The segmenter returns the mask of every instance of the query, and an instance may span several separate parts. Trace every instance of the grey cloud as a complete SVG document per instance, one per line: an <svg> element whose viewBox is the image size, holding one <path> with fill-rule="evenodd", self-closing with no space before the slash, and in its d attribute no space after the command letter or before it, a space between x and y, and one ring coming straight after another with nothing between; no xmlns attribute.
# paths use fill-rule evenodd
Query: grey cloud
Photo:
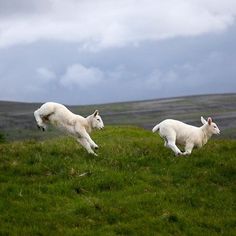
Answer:
<svg viewBox="0 0 236 236"><path fill-rule="evenodd" d="M84 50L96 52L104 49L111 48L124 47L130 44L134 46L146 41L154 41L177 37L182 37L200 35L205 33L220 32L226 29L233 24L236 12L236 5L234 0L225 0L223 4L211 0L199 1L192 0L175 2L171 0L161 1L152 0L144 1L123 0L117 1L113 0L109 1L105 0L97 1L90 0L84 1L76 1L72 0L64 1L58 1L54 0L48 1L25 1L13 1L14 5L10 1L2 1L2 5L6 2L6 6L2 8L9 12L39 12L36 16L27 15L13 19L4 18L0 23L1 32L0 41L0 47L8 47L20 44L27 44L35 42L39 40L60 40L66 42L75 42L79 44L78 47ZM48 7L47 15L39 11ZM19 4L19 11L15 9Z"/></svg>
<svg viewBox="0 0 236 236"><path fill-rule="evenodd" d="M161 97L168 97L203 93L236 92L236 82L235 78L236 70L236 51L235 47L236 35L236 25L232 25L227 31L216 34L206 34L196 37L182 37L159 41L147 41L140 43L134 47L127 45L121 48L111 48L94 53L82 50L78 50L79 44L59 41L41 41L28 45L0 49L0 99L27 101L57 101L66 104L84 104L147 99ZM62 83L63 78L65 83Z"/></svg>
<svg viewBox="0 0 236 236"><path fill-rule="evenodd" d="M37 74L38 78L41 82L46 82L53 81L56 77L55 73L47 68L43 67L40 67L36 69Z"/></svg>
<svg viewBox="0 0 236 236"><path fill-rule="evenodd" d="M30 14L38 14L48 10L51 9L51 1L47 0L8 0L0 0L0 17L11 17L22 16Z"/></svg>

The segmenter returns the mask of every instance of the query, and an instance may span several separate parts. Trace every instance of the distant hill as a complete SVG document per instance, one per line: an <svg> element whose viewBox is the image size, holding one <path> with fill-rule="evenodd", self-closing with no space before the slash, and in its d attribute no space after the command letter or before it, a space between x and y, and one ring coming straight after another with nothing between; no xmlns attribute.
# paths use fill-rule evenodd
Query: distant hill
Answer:
<svg viewBox="0 0 236 236"><path fill-rule="evenodd" d="M206 117L211 116L216 121L222 132L219 138L236 138L236 93L231 94L226 94L204 95L180 97L164 99L147 100L143 101L128 102L81 106L66 106L75 113L85 116L91 114L95 109L99 109L105 125L134 125L150 129L157 123L166 118L174 118L197 126L201 126L200 119L201 114ZM42 133L37 130L33 115L33 111L39 107L40 103L30 103L12 102L0 101L0 133L4 134L7 140L35 139L48 138L58 133L56 130L50 127L49 132Z"/></svg>

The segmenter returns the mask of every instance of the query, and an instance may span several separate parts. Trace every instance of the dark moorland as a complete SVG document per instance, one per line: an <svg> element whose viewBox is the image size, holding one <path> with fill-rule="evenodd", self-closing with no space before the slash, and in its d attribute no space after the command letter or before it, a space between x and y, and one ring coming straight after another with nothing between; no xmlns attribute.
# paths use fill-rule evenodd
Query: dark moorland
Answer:
<svg viewBox="0 0 236 236"><path fill-rule="evenodd" d="M105 125L135 125L150 130L157 123L164 119L169 118L177 119L197 126L201 126L200 119L201 115L205 117L211 116L221 129L221 134L218 138L236 138L236 94L216 94L214 95L205 95L182 97L141 101L105 104L84 106L68 106L69 109L78 114L85 116L92 113L95 109L99 109L101 115L104 121ZM49 128L48 132L42 133L37 131L36 124L33 115L33 111L38 108L41 104L31 103L23 103L2 101L0 104L0 133L3 133L4 137L8 140L37 139L52 137L57 133L54 128Z"/></svg>

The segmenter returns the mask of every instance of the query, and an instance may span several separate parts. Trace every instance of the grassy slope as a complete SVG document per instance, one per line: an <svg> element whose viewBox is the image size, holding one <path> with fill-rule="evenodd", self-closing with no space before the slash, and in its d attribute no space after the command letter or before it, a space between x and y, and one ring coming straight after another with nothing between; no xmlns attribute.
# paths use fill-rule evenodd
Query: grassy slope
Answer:
<svg viewBox="0 0 236 236"><path fill-rule="evenodd" d="M40 142L33 141L4 144L0 145L1 160L0 165L0 235L161 235L233 235L236 224L235 217L235 194L236 140L211 140L202 150L195 150L190 158L175 158L169 149L163 148L163 143L157 135L136 127L115 127L108 127L103 131L94 133L93 137L100 146L99 157L90 156L71 138L61 138ZM84 176L79 176L84 173L88 174Z"/></svg>

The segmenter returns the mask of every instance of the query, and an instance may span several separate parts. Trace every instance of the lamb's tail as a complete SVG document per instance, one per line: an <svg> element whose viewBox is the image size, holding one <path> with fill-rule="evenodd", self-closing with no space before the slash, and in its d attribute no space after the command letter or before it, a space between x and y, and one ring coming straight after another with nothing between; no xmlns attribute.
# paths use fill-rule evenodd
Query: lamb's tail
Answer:
<svg viewBox="0 0 236 236"><path fill-rule="evenodd" d="M153 133L157 131L159 131L160 125L158 123L152 130Z"/></svg>

